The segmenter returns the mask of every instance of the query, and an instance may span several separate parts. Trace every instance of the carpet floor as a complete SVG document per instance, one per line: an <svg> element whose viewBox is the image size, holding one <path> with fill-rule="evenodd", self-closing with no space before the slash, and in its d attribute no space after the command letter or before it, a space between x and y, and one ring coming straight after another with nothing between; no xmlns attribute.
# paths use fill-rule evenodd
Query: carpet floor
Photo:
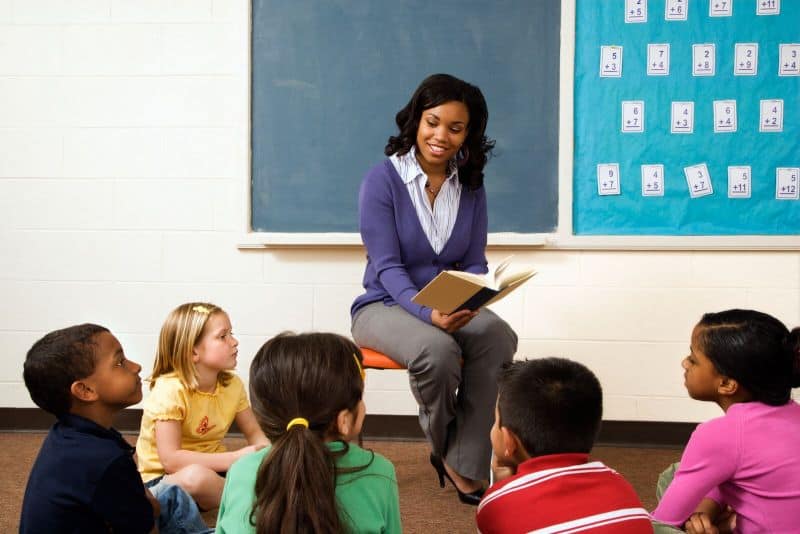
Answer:
<svg viewBox="0 0 800 534"><path fill-rule="evenodd" d="M365 441L364 446L384 455L394 463L398 478L402 521L405 532L410 534L475 533L474 508L459 503L454 489L449 485L443 489L439 488L435 473L428 463L428 448L426 442L400 441ZM22 498L30 469L44 437L44 433L0 432L0 471L3 475L3 482L0 486L0 532L17 532ZM655 485L659 473L671 463L679 459L680 451L671 449L652 449L597 446L592 453L592 458L602 461L625 476L634 487L646 508L651 511L655 504ZM245 443L241 438L228 438L225 443L233 449ZM212 523L215 516L210 512L204 516ZM133 443L136 437L128 434L126 438Z"/></svg>

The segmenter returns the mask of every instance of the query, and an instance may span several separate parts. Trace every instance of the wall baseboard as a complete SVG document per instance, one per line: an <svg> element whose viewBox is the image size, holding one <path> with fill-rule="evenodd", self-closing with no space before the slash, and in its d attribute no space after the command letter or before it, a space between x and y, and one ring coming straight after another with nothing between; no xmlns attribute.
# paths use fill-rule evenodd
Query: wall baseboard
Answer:
<svg viewBox="0 0 800 534"><path fill-rule="evenodd" d="M600 434L597 441L597 445L637 447L683 448L697 423L634 421L619 421L607 420L602 423ZM375 414L366 416L362 435L365 439L421 441L424 437L416 416L402 415L383 415ZM0 432L46 432L55 420L53 416L38 408L0 408ZM119 413L115 419L115 426L120 432L135 433L139 431L142 409L126 409ZM235 423L230 432L238 433Z"/></svg>

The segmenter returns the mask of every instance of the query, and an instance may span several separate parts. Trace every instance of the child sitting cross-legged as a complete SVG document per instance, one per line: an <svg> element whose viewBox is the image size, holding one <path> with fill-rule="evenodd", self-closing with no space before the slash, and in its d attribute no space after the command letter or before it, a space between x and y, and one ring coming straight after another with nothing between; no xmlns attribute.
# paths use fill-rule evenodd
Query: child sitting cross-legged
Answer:
<svg viewBox="0 0 800 534"><path fill-rule="evenodd" d="M133 459L134 450L112 426L112 418L117 412L142 400L140 365L126 358L119 341L104 327L92 324L83 324L51 332L35 343L28 352L24 364L23 379L34 403L58 418L45 439L30 474L24 497L20 522L20 533L148 533L158 528L162 534L177 533L185 534L210 532L202 521L194 501L177 486L165 486L157 499L144 487Z"/></svg>
<svg viewBox="0 0 800 534"><path fill-rule="evenodd" d="M266 446L268 442L253 416L242 381L235 373L238 351L238 340L234 337L229 316L220 308L210 303L190 302L179 306L170 313L161 329L151 382L151 393L144 401L140 434L136 446L140 471L146 486L158 495L163 484L179 485L187 491L204 511L218 507L224 484L223 475L237 458ZM249 446L228 452L222 442L234 420L246 439Z"/></svg>
<svg viewBox="0 0 800 534"><path fill-rule="evenodd" d="M590 532L594 534L641 534L653 532L649 517L631 485L619 474L598 461L590 462L588 456L598 433L602 414L602 391L598 380L590 370L576 362L558 357L508 363L501 372L494 424L490 434L494 456L492 466L496 483L489 488L478 506L477 523L480 532L509 534L534 532Z"/></svg>
<svg viewBox="0 0 800 534"><path fill-rule="evenodd" d="M392 534L401 532L397 482L393 465L384 457L351 443L360 433L365 414L362 398L364 383L360 349L351 341L335 334L313 333L300 335L282 334L267 341L255 356L250 368L250 388L253 407L257 420L273 444L269 447L240 459L229 470L217 521L217 533L383 533Z"/></svg>
<svg viewBox="0 0 800 534"><path fill-rule="evenodd" d="M790 330L780 321L770 315L753 310L733 309L703 315L692 331L689 354L683 359L684 384L691 399L716 403L725 414L697 426L687 444L671 483L672 468L660 477L658 495L668 485L653 515L658 532L679 532L674 526L693 534L713 534L732 531L743 534L800 532L800 456L797 452L797 444L800 440L800 405L791 398L791 389L800 385L800 328Z"/></svg>

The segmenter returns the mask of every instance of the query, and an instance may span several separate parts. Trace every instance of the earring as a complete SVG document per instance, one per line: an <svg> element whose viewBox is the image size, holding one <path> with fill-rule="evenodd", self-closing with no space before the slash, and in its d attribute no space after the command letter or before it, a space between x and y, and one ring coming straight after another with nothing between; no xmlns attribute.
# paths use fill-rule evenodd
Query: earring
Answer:
<svg viewBox="0 0 800 534"><path fill-rule="evenodd" d="M469 157L469 148L462 145L459 149L456 156L457 164L459 167L464 165L468 161Z"/></svg>

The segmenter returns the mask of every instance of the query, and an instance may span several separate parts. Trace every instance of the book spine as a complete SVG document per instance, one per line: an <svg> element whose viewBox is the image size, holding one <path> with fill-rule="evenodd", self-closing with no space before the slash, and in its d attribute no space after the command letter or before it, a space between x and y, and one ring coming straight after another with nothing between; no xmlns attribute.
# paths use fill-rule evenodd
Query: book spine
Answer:
<svg viewBox="0 0 800 534"><path fill-rule="evenodd" d="M476 310L478 309L492 299L499 292L495 290L487 287L484 287L477 292L454 311L452 313L466 309L471 310Z"/></svg>

